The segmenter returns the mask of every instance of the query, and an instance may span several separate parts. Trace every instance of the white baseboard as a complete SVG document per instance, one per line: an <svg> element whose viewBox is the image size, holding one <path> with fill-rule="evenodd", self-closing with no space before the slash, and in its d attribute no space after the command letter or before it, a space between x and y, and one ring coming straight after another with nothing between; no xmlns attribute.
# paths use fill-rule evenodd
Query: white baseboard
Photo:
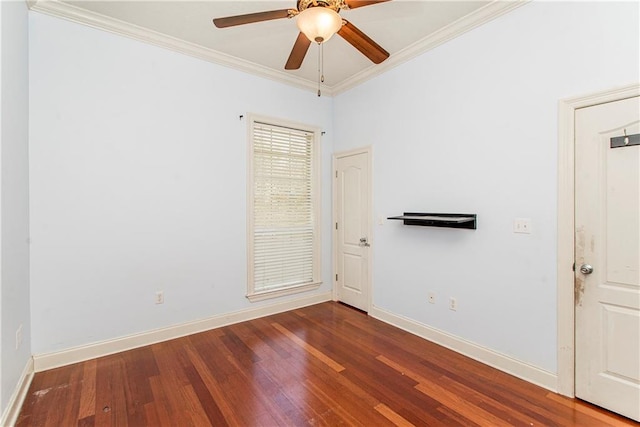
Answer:
<svg viewBox="0 0 640 427"><path fill-rule="evenodd" d="M392 313L374 306L369 312L369 315L377 319L464 355L480 362L517 377L555 392L557 388L557 375L481 346L412 320Z"/></svg>
<svg viewBox="0 0 640 427"><path fill-rule="evenodd" d="M38 372L120 352L197 333L232 324L287 311L332 300L330 291L270 305L233 312L195 321L146 332L72 348L61 351L37 355L33 356L35 372Z"/></svg>
<svg viewBox="0 0 640 427"><path fill-rule="evenodd" d="M331 292L327 292L261 307L238 311L169 327L101 342L94 343L57 352L38 355L34 355L22 376L20 385L17 389L11 404L2 420L11 420L10 415L17 417L18 413L34 372L38 372L132 349L216 328L332 300ZM370 316L450 349L485 364L555 392L557 388L557 375L439 330L374 306L369 312Z"/></svg>
<svg viewBox="0 0 640 427"><path fill-rule="evenodd" d="M21 409L32 381L34 373L34 363L33 358L30 357L27 362L20 377L13 394L10 398L7 407L0 418L0 426L5 427L11 427L15 425Z"/></svg>

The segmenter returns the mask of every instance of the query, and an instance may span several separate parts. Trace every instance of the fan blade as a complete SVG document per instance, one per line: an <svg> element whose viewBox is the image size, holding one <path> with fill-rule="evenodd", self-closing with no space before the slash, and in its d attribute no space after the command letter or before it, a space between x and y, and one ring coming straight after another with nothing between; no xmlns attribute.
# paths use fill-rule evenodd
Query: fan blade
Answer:
<svg viewBox="0 0 640 427"><path fill-rule="evenodd" d="M391 0L346 0L345 2L347 5L349 9L353 9L365 6L372 5L389 1Z"/></svg>
<svg viewBox="0 0 640 427"><path fill-rule="evenodd" d="M289 17L289 9L284 9L282 10L278 10L254 13L213 19L214 25L218 28L223 28L245 24Z"/></svg>
<svg viewBox="0 0 640 427"><path fill-rule="evenodd" d="M301 31L297 38L289 57L285 66L285 70L290 70L299 69L309 48L311 42Z"/></svg>
<svg viewBox="0 0 640 427"><path fill-rule="evenodd" d="M349 43L352 45L373 62L378 65L389 57L389 53L356 27L348 21L344 21L345 23L337 33Z"/></svg>

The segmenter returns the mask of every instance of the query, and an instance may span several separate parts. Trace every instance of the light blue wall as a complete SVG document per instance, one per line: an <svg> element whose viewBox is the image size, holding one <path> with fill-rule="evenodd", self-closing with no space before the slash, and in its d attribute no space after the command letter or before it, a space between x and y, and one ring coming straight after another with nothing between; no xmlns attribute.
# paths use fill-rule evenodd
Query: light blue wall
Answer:
<svg viewBox="0 0 640 427"><path fill-rule="evenodd" d="M373 266L373 301L376 306L555 374L556 370L556 245L558 100L639 81L638 2L531 2L341 95L334 99L335 150L340 151L363 145L373 145L374 182L373 202L376 219L409 212L477 213L479 226L476 231L404 226L398 221L386 221L374 227ZM512 233L514 218L531 218L533 232L529 235ZM458 311L448 310L448 298L457 297ZM429 291L437 294L436 305L426 302Z"/></svg>
<svg viewBox="0 0 640 427"><path fill-rule="evenodd" d="M29 276L29 249L28 244L29 228L28 181L28 12L25 2L1 1L0 6L0 168L0 366L0 415L4 412L31 355L30 335ZM16 351L16 331L22 325L23 343Z"/></svg>
<svg viewBox="0 0 640 427"><path fill-rule="evenodd" d="M327 132L322 141L323 256L321 293L331 290L331 198L330 169L332 148L332 100L315 94L88 27L36 13L30 13L30 102L31 230L32 238L31 267L33 353L41 354L174 325L275 302L250 303L246 298L246 121L238 119L249 112L314 125ZM164 290L165 304L154 304L156 290Z"/></svg>

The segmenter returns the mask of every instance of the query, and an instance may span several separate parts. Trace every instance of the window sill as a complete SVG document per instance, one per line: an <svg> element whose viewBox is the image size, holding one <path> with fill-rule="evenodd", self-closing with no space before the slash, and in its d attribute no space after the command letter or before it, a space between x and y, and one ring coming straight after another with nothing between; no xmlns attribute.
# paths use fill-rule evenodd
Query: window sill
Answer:
<svg viewBox="0 0 640 427"><path fill-rule="evenodd" d="M252 293L246 295L247 299L252 302L256 302L264 300L305 292L313 290L318 289L323 282L314 282L305 284L293 286L282 289L263 291Z"/></svg>

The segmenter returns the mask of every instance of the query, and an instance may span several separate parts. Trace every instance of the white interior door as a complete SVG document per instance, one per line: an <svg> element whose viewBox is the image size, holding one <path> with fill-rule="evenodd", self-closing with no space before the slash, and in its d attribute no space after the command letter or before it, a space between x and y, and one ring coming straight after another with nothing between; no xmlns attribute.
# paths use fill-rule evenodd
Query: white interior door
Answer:
<svg viewBox="0 0 640 427"><path fill-rule="evenodd" d="M370 196L370 188L369 151L352 154L336 155L335 172L336 234L336 298L340 301L367 312L369 308L370 271L369 260L370 246L369 242L370 222L369 202Z"/></svg>
<svg viewBox="0 0 640 427"><path fill-rule="evenodd" d="M640 145L633 145L633 137L630 145L612 148L612 138L640 133L640 98L637 97L576 110L575 119L575 183L576 187L575 204L575 266L576 371L575 384L576 396L636 420L640 421Z"/></svg>

